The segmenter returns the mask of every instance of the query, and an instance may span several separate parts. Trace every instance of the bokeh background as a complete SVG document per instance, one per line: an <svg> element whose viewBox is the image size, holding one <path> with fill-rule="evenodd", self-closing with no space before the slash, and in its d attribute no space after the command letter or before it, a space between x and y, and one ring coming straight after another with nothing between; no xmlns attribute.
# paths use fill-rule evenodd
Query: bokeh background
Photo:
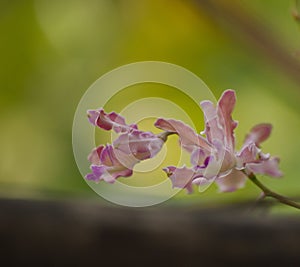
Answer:
<svg viewBox="0 0 300 267"><path fill-rule="evenodd" d="M299 119L300 107L300 24L295 20L296 2L284 0L271 1L249 0L218 1L208 0L181 1L177 0L128 0L48 1L44 0L12 1L5 0L0 2L1 52L0 85L1 89L0 108L0 196L14 198L83 198L106 202L91 190L80 175L73 157L72 148L72 121L78 102L89 86L103 74L119 66L138 61L153 60L170 62L184 67L201 77L218 98L223 90L230 88L236 89L238 100L234 115L239 124L236 134L239 147L247 131L256 123L270 122L275 126L272 136L263 146L264 151L281 157L281 168L285 175L283 179L276 180L266 177L261 177L265 183L278 192L295 197L300 197L299 140L300 123ZM187 195L183 191L166 204L186 205L212 205L256 199L260 191L248 182L246 187L234 193L219 194L215 185L204 192Z"/></svg>

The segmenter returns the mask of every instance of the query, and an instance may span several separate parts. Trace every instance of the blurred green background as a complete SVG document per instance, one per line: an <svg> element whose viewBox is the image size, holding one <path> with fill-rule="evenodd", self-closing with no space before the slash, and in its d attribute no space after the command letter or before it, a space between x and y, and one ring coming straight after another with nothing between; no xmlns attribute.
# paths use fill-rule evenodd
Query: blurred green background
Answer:
<svg viewBox="0 0 300 267"><path fill-rule="evenodd" d="M2 197L78 197L100 199L88 186L80 175L74 160L72 150L72 121L78 102L89 86L104 73L122 65L138 61L153 60L170 62L184 67L201 77L218 98L223 90L230 88L236 89L238 100L234 115L239 124L236 134L239 147L247 131L255 124L261 122L270 122L275 126L271 138L263 146L263 150L281 158L281 168L285 175L283 179L275 180L265 177L261 179L272 188L283 194L300 198L299 140L300 122L300 35L299 26L292 16L295 2L284 0L271 1L247 0L218 1L208 0L189 1L169 0L89 0L51 1L41 0L13 1L3 0L0 4L0 17L1 37L0 48L1 58L0 81L1 85L0 112L1 125L0 136L0 193ZM260 191L251 184L247 184L245 188L230 194L219 194L214 186L202 194L186 195L184 191L168 202L197 204L220 203L256 198Z"/></svg>

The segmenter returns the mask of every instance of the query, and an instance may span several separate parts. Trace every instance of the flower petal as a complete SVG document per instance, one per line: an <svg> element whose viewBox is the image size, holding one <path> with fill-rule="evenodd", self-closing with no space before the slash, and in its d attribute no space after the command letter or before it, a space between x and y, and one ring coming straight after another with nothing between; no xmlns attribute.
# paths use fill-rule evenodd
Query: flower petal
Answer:
<svg viewBox="0 0 300 267"><path fill-rule="evenodd" d="M110 130L112 129L117 133L129 131L132 129L137 129L137 125L133 124L131 125L127 125L124 118L115 112L107 113L102 109L104 108L101 108L97 110L88 110L88 116L89 120L92 124L101 128L105 130Z"/></svg>
<svg viewBox="0 0 300 267"><path fill-rule="evenodd" d="M244 168L245 163L255 162L258 158L259 152L260 154L260 149L254 144L256 143L249 143L248 145L244 146L240 152L236 154L237 162L237 168L241 169Z"/></svg>
<svg viewBox="0 0 300 267"><path fill-rule="evenodd" d="M202 101L200 104L202 110L204 114L205 122L205 130L201 134L205 134L209 142L212 143L214 139L217 139L221 141L224 141L224 132L222 128L218 122L217 111L216 107L214 105L211 101Z"/></svg>
<svg viewBox="0 0 300 267"><path fill-rule="evenodd" d="M127 168L123 168L123 169L111 171L110 169L109 172L111 176L112 176L114 180L120 177L128 177L132 175L133 173L132 169ZM106 182L108 182L107 180ZM104 179L105 181L105 178Z"/></svg>
<svg viewBox="0 0 300 267"><path fill-rule="evenodd" d="M91 121L89 122L95 126L97 126L97 122L99 115L100 111L99 113L99 110L88 110L87 112L89 121Z"/></svg>
<svg viewBox="0 0 300 267"><path fill-rule="evenodd" d="M154 157L161 149L164 143L164 141L156 135L150 132L145 132L137 130L132 130L131 132L120 135L114 142L114 147L122 151L128 155L132 155L139 160L143 160Z"/></svg>
<svg viewBox="0 0 300 267"><path fill-rule="evenodd" d="M272 126L271 124L263 123L261 124L259 124L253 127L250 132L246 137L244 143L245 144L251 143L252 142L256 144L256 146L258 146L270 136L272 130Z"/></svg>
<svg viewBox="0 0 300 267"><path fill-rule="evenodd" d="M217 178L215 181L218 186L220 191L223 192L232 192L238 189L243 188L247 179L246 175L242 172L235 169L231 169L233 170L228 174L227 175L220 178Z"/></svg>
<svg viewBox="0 0 300 267"><path fill-rule="evenodd" d="M105 146L101 145L98 147L93 149L91 153L88 156L88 160L93 164L98 165L102 164L100 162L100 156L104 147Z"/></svg>
<svg viewBox="0 0 300 267"><path fill-rule="evenodd" d="M114 169L121 170L125 168L129 169L133 169L134 165L138 163L139 159L130 154L125 153L119 149L113 148L112 145L108 144L102 151L102 152L100 156L100 160L103 165L114 168L113 170L112 168L112 172L114 172Z"/></svg>
<svg viewBox="0 0 300 267"><path fill-rule="evenodd" d="M198 147L194 149L194 150L191 154L191 162L193 165L194 166L201 166L206 167L205 164L206 159L208 159L207 153L202 149ZM208 164L208 161L207 162Z"/></svg>
<svg viewBox="0 0 300 267"><path fill-rule="evenodd" d="M176 133L180 138L180 142L183 148L185 148L187 151L192 152L195 148L196 147L200 147L205 150L210 150L210 146L206 139L205 139L201 136L195 133L195 132L192 128L181 121L172 119L167 119L159 118L155 123L156 127L166 131Z"/></svg>
<svg viewBox="0 0 300 267"><path fill-rule="evenodd" d="M92 173L88 174L87 174L85 178L88 180L92 180L93 181L98 182L102 180L109 183L114 183L117 178L122 176L123 177L127 177L132 175L132 170L125 168L126 167L120 168L114 168L102 165L101 166L95 165L91 165L91 167Z"/></svg>
<svg viewBox="0 0 300 267"><path fill-rule="evenodd" d="M91 165L91 167L92 173L86 175L85 178L85 179L90 180L97 182L103 180L103 176L107 175L106 166ZM112 176L109 182L112 183L114 179L113 180Z"/></svg>
<svg viewBox="0 0 300 267"><path fill-rule="evenodd" d="M237 126L237 122L233 120L231 115L233 111L235 105L236 99L235 91L233 90L228 90L224 91L221 97L218 102L218 114L219 122L222 127L224 130L225 139L225 143L226 147L230 149L231 151L235 151L234 150L235 143L234 130Z"/></svg>
<svg viewBox="0 0 300 267"><path fill-rule="evenodd" d="M270 159L266 160L256 163L250 163L246 164L246 171L248 172L252 172L255 174L259 174L268 175L274 177L280 177L283 175L282 173L279 169L279 158L275 157L271 157Z"/></svg>
<svg viewBox="0 0 300 267"><path fill-rule="evenodd" d="M100 160L101 164L108 166L120 165L119 164L119 162L114 153L112 145L108 144L104 149L102 149L100 156Z"/></svg>
<svg viewBox="0 0 300 267"><path fill-rule="evenodd" d="M170 179L171 179L173 187L180 188L186 188L189 194L193 192L192 184L192 180L194 175L194 170L186 167L179 168L172 166L170 166L163 169L167 174Z"/></svg>

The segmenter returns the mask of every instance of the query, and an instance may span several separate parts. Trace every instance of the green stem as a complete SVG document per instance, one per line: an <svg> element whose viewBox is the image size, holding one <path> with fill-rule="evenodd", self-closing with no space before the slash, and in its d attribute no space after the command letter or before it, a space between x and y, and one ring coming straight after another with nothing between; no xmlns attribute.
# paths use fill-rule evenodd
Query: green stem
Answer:
<svg viewBox="0 0 300 267"><path fill-rule="evenodd" d="M251 173L250 175L247 175L250 180L257 186L261 189L266 197L271 197L279 201L279 202L284 204L295 208L300 209L300 203L298 203L286 197L281 195L274 192L268 188L263 184L259 181L255 175Z"/></svg>

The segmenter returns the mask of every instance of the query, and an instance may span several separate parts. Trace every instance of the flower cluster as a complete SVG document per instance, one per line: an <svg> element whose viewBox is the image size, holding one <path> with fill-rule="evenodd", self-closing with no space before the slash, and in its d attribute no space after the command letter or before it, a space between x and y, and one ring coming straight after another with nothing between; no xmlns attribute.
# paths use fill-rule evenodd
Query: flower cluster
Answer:
<svg viewBox="0 0 300 267"><path fill-rule="evenodd" d="M237 126L237 122L233 120L231 115L235 106L236 98L234 90L226 90L222 95L216 106L210 101L204 101L199 104L204 112L205 120L205 129L203 132L207 138L197 134L188 126L179 121L173 120L159 119L155 125L163 130L178 133L183 148L190 152L193 167L189 168L185 167L178 168L173 166L166 167L164 170L172 181L174 187L186 188L190 193L192 190L192 184L196 184L200 186L216 182L222 192L230 192L243 187L247 178L247 174L253 173L258 174L263 174L279 178L282 174L278 168L279 159L268 154L263 154L260 148L260 144L269 137L272 127L270 124L261 124L254 126L246 137L243 145L241 151L235 151L235 141L234 130Z"/></svg>
<svg viewBox="0 0 300 267"><path fill-rule="evenodd" d="M112 183L120 176L125 177L131 176L134 165L141 161L154 157L161 149L169 134L178 134L181 147L189 153L192 167L181 166L183 167L169 166L163 169L171 180L174 188L186 188L188 192L192 192L193 183L201 187L215 182L223 192L230 192L243 187L249 174L262 174L277 177L282 175L278 167L279 159L261 152L260 144L268 138L271 132L272 126L265 123L254 126L246 137L242 149L236 152L234 131L238 123L232 119L232 114L236 100L235 92L227 89L222 95L216 106L210 101L204 101L200 103L205 119L205 129L202 133L198 134L189 126L178 120L159 118L154 125L165 132L158 135L148 132L140 131L136 124L127 125L124 118L114 112L108 114L102 109L88 111L89 120L92 124L105 130L112 130L119 134L118 138L112 144L102 145L92 151L88 158L91 163L92 172L86 176L86 180L92 180L97 182L101 180Z"/></svg>
<svg viewBox="0 0 300 267"><path fill-rule="evenodd" d="M102 145L93 149L88 158L91 163L91 167L92 173L87 174L85 178L88 180L92 180L96 182L103 180L113 184L118 177L128 177L132 175L134 166L141 161L154 157L161 149L168 136L168 133L156 135L151 132L140 131L136 124L127 125L124 118L118 114L114 112L108 114L102 109L98 110L88 110L88 116L89 120L93 125L106 130L112 130L119 134L118 138L112 144Z"/></svg>

